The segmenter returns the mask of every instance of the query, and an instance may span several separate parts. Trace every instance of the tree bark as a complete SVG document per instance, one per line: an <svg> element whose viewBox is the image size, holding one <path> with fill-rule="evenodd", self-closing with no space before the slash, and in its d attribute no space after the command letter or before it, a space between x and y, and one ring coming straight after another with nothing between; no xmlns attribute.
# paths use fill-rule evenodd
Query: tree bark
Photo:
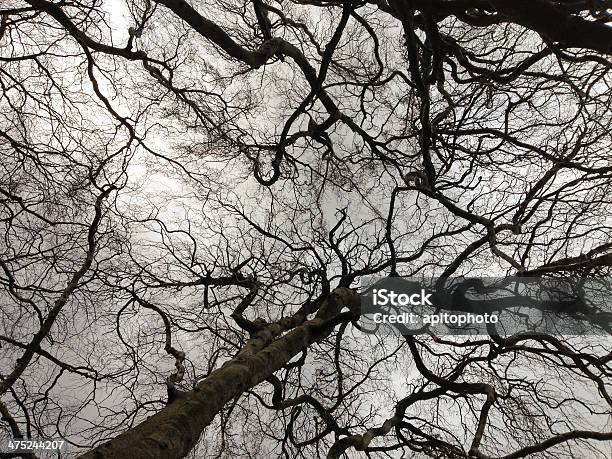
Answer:
<svg viewBox="0 0 612 459"><path fill-rule="evenodd" d="M321 307L316 317L305 322L255 353L242 353L213 372L193 390L183 395L137 426L81 456L80 459L154 459L178 459L186 456L197 443L203 431L212 421L225 404L266 379L296 355L314 343L323 339L331 333L338 321L334 320L344 307L355 312L360 302L358 294L347 288L339 288L333 291Z"/></svg>

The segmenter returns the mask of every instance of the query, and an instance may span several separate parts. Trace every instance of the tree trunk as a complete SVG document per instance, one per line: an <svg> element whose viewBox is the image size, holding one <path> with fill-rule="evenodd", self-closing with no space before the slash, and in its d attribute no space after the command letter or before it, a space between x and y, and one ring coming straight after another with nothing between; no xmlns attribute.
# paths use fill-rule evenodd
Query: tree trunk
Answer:
<svg viewBox="0 0 612 459"><path fill-rule="evenodd" d="M359 296L348 288L339 288L334 291L322 306L318 315L313 319L305 322L257 352L250 354L241 353L210 374L207 378L198 384L195 390L186 393L140 424L81 456L80 459L142 459L147 458L172 459L185 457L197 443L202 433L226 403L263 381L285 364L292 358L315 342L323 339L331 333L336 323L332 320L345 306L354 311L359 302Z"/></svg>

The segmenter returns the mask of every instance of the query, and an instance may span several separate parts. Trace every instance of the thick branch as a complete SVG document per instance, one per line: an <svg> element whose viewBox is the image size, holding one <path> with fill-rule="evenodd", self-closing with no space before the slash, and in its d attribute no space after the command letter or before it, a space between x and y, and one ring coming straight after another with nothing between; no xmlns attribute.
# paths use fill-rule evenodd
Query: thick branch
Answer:
<svg viewBox="0 0 612 459"><path fill-rule="evenodd" d="M602 23L591 21L566 13L549 2L542 0L489 0L490 4L501 14L513 22L535 31L565 47L576 48L585 48L612 55L612 28Z"/></svg>

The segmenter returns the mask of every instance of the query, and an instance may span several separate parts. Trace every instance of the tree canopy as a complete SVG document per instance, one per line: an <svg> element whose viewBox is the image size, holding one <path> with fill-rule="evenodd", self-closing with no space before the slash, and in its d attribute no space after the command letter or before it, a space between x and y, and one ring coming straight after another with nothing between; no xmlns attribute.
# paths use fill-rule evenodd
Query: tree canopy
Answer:
<svg viewBox="0 0 612 459"><path fill-rule="evenodd" d="M370 276L609 276L612 263L612 17L606 0L244 0L2 0L0 10L0 438L63 438L70 446L65 457L99 458L339 458L344 457L469 458L610 458L612 453L611 337L520 333L512 336L383 336L364 333L359 326L361 282ZM25 453L0 453L2 457L33 457Z"/></svg>

